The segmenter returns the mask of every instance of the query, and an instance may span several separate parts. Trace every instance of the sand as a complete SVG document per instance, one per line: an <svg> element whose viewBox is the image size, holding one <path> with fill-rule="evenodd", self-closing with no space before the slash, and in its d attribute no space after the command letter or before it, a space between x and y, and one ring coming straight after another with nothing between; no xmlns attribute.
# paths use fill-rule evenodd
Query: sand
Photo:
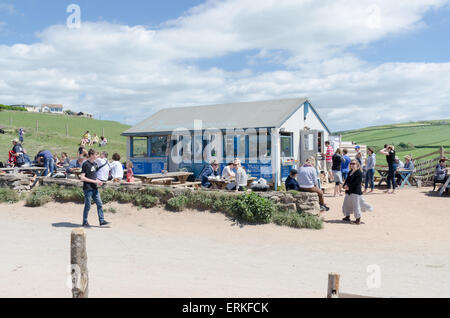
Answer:
<svg viewBox="0 0 450 318"><path fill-rule="evenodd" d="M108 204L117 210L116 214L107 213L106 218L113 223L110 228L93 228L87 230L88 261L90 280L90 297L325 297L328 272L341 273L341 292L380 297L450 297L450 197L429 196L429 188L402 190L392 196L378 191L365 197L375 207L374 212L364 214L361 226L342 223L341 209L343 198L326 196L326 202L332 209L323 215L325 222L323 230L301 230L273 225L240 226L227 219L223 214L192 211L173 213L161 209L139 210L130 205ZM22 202L14 205L0 205L0 243L2 255L0 265L0 297L71 297L71 291L68 285L69 246L71 230L81 224L82 206L74 204L62 204L52 203L40 208L26 208ZM367 266L377 264L380 269L380 288L369 288ZM94 205L90 215L90 225L98 225Z"/></svg>

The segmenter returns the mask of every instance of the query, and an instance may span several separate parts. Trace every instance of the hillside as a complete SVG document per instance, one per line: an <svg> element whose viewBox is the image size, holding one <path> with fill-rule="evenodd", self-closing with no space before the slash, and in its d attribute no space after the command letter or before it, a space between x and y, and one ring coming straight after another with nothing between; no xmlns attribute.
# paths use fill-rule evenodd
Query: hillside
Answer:
<svg viewBox="0 0 450 318"><path fill-rule="evenodd" d="M344 141L354 141L355 143L364 144L374 147L377 152L381 148L386 144L395 144L397 153L402 161L405 155L410 155L416 157L436 151L442 146L450 150L450 120L440 120L438 121L427 121L380 126L371 127L350 131L342 132L336 134L341 134ZM381 164L385 164L385 158L381 155L377 155L377 162Z"/></svg>
<svg viewBox="0 0 450 318"><path fill-rule="evenodd" d="M67 152L70 157L75 157L82 135L86 130L90 131L92 136L95 132L100 138L103 128L109 144L103 149L111 154L115 152L119 153L124 160L126 157L126 138L119 135L130 127L117 122L109 121L103 121L86 118L61 115L8 111L0 111L0 126L8 133L4 135L0 134L0 161L6 161L8 157L8 152L12 147L11 140L18 137L17 130L21 127L26 130L25 137L24 146L32 160L39 150L47 149L59 155L62 152ZM66 124L68 127L68 134L66 137ZM36 122L38 122L38 130L36 133Z"/></svg>

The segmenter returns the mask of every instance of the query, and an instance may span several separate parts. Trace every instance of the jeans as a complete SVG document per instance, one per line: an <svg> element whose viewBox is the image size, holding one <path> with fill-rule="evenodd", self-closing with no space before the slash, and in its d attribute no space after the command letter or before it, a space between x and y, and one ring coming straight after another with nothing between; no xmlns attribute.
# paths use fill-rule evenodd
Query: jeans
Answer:
<svg viewBox="0 0 450 318"><path fill-rule="evenodd" d="M346 172L342 171L342 177L344 182L347 178L349 173L349 171Z"/></svg>
<svg viewBox="0 0 450 318"><path fill-rule="evenodd" d="M396 166L394 165L389 165L388 177L387 181L387 185L388 189L395 189L396 187L396 182L395 178Z"/></svg>
<svg viewBox="0 0 450 318"><path fill-rule="evenodd" d="M50 172L50 174L54 172L55 168L55 163L53 158L44 158L44 162L43 165L46 169L43 174L43 176L47 176Z"/></svg>
<svg viewBox="0 0 450 318"><path fill-rule="evenodd" d="M85 202L83 217L83 224L89 223L88 222L88 217L89 211L91 207L91 200L92 198L97 206L97 210L100 224L104 221L104 216L102 208L102 203L100 195L98 189L94 189L96 190L84 190Z"/></svg>
<svg viewBox="0 0 450 318"><path fill-rule="evenodd" d="M365 189L367 190L369 185L369 183L372 190L374 189L374 177L375 169L369 169L366 171L365 182Z"/></svg>

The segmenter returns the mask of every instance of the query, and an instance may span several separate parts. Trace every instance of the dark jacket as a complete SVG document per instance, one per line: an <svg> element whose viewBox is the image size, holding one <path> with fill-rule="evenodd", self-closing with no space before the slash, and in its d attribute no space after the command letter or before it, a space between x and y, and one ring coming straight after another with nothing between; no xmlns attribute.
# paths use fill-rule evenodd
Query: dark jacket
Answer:
<svg viewBox="0 0 450 318"><path fill-rule="evenodd" d="M362 187L361 187L363 175L361 171L359 170L358 170L351 175L350 176L350 172L345 182L344 187L347 185L349 188L349 190L346 190L346 194L355 194L362 195Z"/></svg>
<svg viewBox="0 0 450 318"><path fill-rule="evenodd" d="M299 191L300 188L298 183L296 179L295 179L290 176L288 176L285 182L286 190L287 191L293 190L298 191Z"/></svg>
<svg viewBox="0 0 450 318"><path fill-rule="evenodd" d="M214 170L211 165L208 165L204 170L201 176L201 180L203 188L204 187L209 188L213 185L209 182L208 178L211 176L219 176L219 172Z"/></svg>

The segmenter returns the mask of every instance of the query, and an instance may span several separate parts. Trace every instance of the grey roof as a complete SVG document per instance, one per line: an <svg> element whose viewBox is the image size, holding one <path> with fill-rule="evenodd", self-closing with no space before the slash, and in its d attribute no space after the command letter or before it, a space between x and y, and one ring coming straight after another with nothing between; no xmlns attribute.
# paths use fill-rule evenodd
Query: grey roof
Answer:
<svg viewBox="0 0 450 318"><path fill-rule="evenodd" d="M194 130L194 120L202 120L202 129L271 128L279 127L302 106L307 101L307 98L296 98L294 99L287 99L264 101L227 104L206 106L183 107L163 109L126 131L123 136L159 132L170 132L178 128Z"/></svg>

